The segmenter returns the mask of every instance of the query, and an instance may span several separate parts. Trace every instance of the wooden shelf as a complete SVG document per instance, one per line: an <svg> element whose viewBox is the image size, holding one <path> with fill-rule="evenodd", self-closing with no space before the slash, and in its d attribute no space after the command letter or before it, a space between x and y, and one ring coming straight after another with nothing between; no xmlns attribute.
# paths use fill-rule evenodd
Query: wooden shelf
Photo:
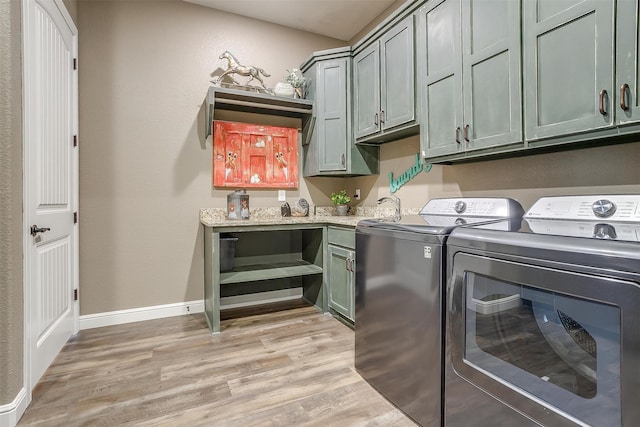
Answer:
<svg viewBox="0 0 640 427"><path fill-rule="evenodd" d="M316 274L322 274L323 270L322 267L310 263L303 260L299 260L294 262L250 265L244 266L236 266L233 271L220 273L220 285L256 281L293 277Z"/></svg>
<svg viewBox="0 0 640 427"><path fill-rule="evenodd" d="M205 101L206 116L207 120L206 136L211 135L211 124L213 120L215 110L227 110L297 118L301 119L302 123L301 129L308 128L307 123L314 116L313 105L313 101L304 99L298 99L281 97L262 93L226 88L211 86L208 91L207 99Z"/></svg>

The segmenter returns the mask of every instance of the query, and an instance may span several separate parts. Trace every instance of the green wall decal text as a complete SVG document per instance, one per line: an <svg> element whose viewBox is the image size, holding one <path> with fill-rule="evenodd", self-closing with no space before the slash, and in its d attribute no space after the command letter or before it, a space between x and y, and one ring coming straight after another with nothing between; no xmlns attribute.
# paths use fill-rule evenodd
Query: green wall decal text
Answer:
<svg viewBox="0 0 640 427"><path fill-rule="evenodd" d="M415 162L412 166L399 176L394 179L393 172L389 172L388 176L389 178L389 182L390 192L394 193L401 187L417 176L420 172L424 171L426 173L432 169L432 165L429 163L425 163L421 162L420 158L419 153L416 153L415 158Z"/></svg>

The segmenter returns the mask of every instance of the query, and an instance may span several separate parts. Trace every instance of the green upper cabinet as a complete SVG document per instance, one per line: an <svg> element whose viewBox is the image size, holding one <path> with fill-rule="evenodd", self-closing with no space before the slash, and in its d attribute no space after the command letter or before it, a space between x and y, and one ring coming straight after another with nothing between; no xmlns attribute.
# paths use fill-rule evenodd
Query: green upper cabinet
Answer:
<svg viewBox="0 0 640 427"><path fill-rule="evenodd" d="M319 139L324 142L319 159L319 171L347 171L347 150L349 139L347 133L348 126L347 119L347 97L348 59L341 58L334 60L318 63L317 78L317 92L323 94L321 102L317 103L318 109L317 128Z"/></svg>
<svg viewBox="0 0 640 427"><path fill-rule="evenodd" d="M353 59L354 75L354 133L357 142L385 142L419 132L416 123L415 92L414 31L413 15L410 15L384 31L381 36L372 43L366 45L356 53Z"/></svg>
<svg viewBox="0 0 640 427"><path fill-rule="evenodd" d="M366 137L379 132L380 128L380 121L379 117L380 111L380 65L379 47L377 43L360 52L353 60L354 68L354 97L356 104L354 105L355 125L355 135L356 139Z"/></svg>
<svg viewBox="0 0 640 427"><path fill-rule="evenodd" d="M528 0L523 2L523 42L525 105L525 136L528 141L563 136L614 126L616 94L614 90L614 17L615 0ZM625 33L619 28L622 37L636 38L630 43L637 44L637 30L631 33ZM637 10L633 19L637 21ZM637 77L633 85L637 88Z"/></svg>
<svg viewBox="0 0 640 427"><path fill-rule="evenodd" d="M306 138L303 146L304 176L338 176L374 174L378 172L379 156L379 147L360 147L353 144L351 113L351 50L347 47L316 52L300 67L310 84L308 98L314 101L314 113L310 125L314 127L306 132L310 136Z"/></svg>
<svg viewBox="0 0 640 427"><path fill-rule="evenodd" d="M640 86L640 59L639 55L640 47L640 17L639 2L635 0L617 0L616 34L616 84L618 99L615 106L616 116L616 122L621 125L633 124L640 122L640 100L639 96Z"/></svg>
<svg viewBox="0 0 640 427"><path fill-rule="evenodd" d="M418 97L421 107L421 148L423 157L430 159L445 156L462 158L476 155L473 151L480 150L494 152L523 147L522 128L520 10L520 2L509 0L435 0L428 2L417 11L417 43Z"/></svg>

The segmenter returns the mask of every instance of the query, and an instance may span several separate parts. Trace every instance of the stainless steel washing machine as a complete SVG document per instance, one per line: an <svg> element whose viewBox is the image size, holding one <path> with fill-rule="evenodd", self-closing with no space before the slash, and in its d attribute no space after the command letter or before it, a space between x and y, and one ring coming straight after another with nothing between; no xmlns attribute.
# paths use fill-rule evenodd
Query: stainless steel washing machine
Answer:
<svg viewBox="0 0 640 427"><path fill-rule="evenodd" d="M414 420L424 426L441 426L442 362L443 352L442 293L447 237L455 227L490 223L495 227L507 227L510 220L520 221L524 209L515 200L502 198L458 198L454 199L433 199L424 206L418 215L406 216L399 221L379 220L363 220L356 226L355 369L384 396Z"/></svg>
<svg viewBox="0 0 640 427"><path fill-rule="evenodd" d="M631 427L640 425L640 406L636 401L640 386L640 195L541 197L525 215L522 226L509 231L480 227L454 229L448 241L448 277L447 281L444 426L584 426Z"/></svg>

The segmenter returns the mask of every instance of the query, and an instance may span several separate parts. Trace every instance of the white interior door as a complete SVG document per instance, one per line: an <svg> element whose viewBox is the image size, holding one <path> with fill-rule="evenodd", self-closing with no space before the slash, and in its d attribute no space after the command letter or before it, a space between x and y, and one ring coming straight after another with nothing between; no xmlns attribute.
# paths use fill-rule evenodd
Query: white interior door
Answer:
<svg viewBox="0 0 640 427"><path fill-rule="evenodd" d="M77 224L74 218L78 201L77 167L77 73L74 58L77 58L77 30L61 0L23 0L24 67L25 215L25 350L28 383L31 390L66 342L77 329L78 308L74 295L78 280Z"/></svg>

